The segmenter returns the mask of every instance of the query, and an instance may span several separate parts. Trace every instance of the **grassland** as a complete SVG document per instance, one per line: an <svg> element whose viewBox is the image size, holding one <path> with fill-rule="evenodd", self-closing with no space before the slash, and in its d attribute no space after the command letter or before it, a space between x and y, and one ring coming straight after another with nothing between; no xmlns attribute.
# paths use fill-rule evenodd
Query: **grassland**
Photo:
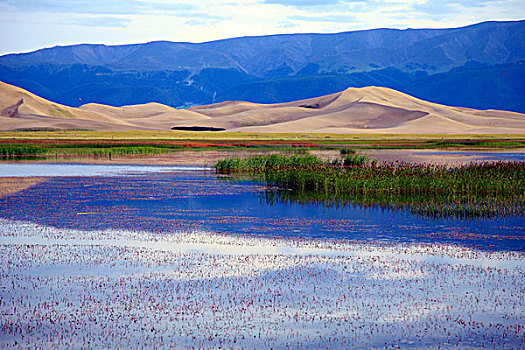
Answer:
<svg viewBox="0 0 525 350"><path fill-rule="evenodd" d="M426 134L336 134L310 133L255 133L233 132L195 132L173 131L56 131L27 131L23 132L9 131L0 132L0 140L134 140L138 141L169 140L185 140L260 141L296 141L307 142L314 141L319 143L380 141L384 142L393 141L421 142L430 141L462 140L481 141L485 140L496 141L525 141L525 135L516 134L470 135Z"/></svg>
<svg viewBox="0 0 525 350"><path fill-rule="evenodd" d="M36 156L40 157L65 155L109 157L119 155L153 155L187 150L224 149L235 151L245 149L253 150L302 151L319 149L328 150L351 149L505 149L525 147L525 135L435 135L335 134L278 134L195 132L152 132L136 131L107 132L73 131L42 131L38 132L0 132L0 156L5 158Z"/></svg>

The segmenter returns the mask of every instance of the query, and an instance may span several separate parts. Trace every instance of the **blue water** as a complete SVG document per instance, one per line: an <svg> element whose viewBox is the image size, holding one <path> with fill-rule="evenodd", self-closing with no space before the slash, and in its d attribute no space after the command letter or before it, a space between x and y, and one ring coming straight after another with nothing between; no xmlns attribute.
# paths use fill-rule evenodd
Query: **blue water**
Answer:
<svg viewBox="0 0 525 350"><path fill-rule="evenodd" d="M403 211L380 208L365 208L357 205L329 206L318 204L276 203L270 204L266 199L267 188L253 181L233 182L208 171L187 171L187 169L176 168L171 170L136 173L132 176L84 176L50 177L40 184L0 199L0 218L28 221L51 226L89 230L112 229L147 230L162 234L184 230L201 230L235 234L309 238L347 239L365 241L401 243L414 242L443 242L491 250L514 250L525 251L525 217L466 220L456 219L429 219Z"/></svg>
<svg viewBox="0 0 525 350"><path fill-rule="evenodd" d="M464 156L475 157L479 160L490 161L516 161L525 162L525 153L513 152L490 152L468 151L446 151L440 152L426 151L414 152L414 154L419 155L434 155L432 156L443 155L445 156L450 155L455 155Z"/></svg>
<svg viewBox="0 0 525 350"><path fill-rule="evenodd" d="M52 163L0 163L0 177L38 177L42 176L46 177L67 176L123 176L142 175L150 173L163 172L173 172L195 170L209 170L209 168L201 167L162 166L138 165L98 165L76 164Z"/></svg>

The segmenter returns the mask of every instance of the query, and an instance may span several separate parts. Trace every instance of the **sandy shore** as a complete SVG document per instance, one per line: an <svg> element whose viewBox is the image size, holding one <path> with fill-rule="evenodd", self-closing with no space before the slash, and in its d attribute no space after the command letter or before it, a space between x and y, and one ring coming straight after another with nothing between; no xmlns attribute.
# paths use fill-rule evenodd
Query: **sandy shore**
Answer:
<svg viewBox="0 0 525 350"><path fill-rule="evenodd" d="M344 241L272 239L217 235L205 232L180 232L163 235L133 231L86 231L61 229L1 219L0 224L0 347L43 348L89 347L122 348L188 347L205 348L392 348L400 347L431 348L522 348L524 344L525 301L524 254L516 252L487 252L446 245L401 245L358 243Z"/></svg>
<svg viewBox="0 0 525 350"><path fill-rule="evenodd" d="M525 154L525 148L517 149L466 149L462 150L454 149L399 149L391 150L387 149L383 150L364 150L360 152L365 154L372 158L384 163L401 162L416 164L430 164L456 166L465 164L487 162L497 160L502 160L506 158L505 154Z"/></svg>
<svg viewBox="0 0 525 350"><path fill-rule="evenodd" d="M39 177L18 177L12 176L14 177L0 177L0 197L6 196L28 188L44 181L45 181L45 178Z"/></svg>
<svg viewBox="0 0 525 350"><path fill-rule="evenodd" d="M138 155L105 157L85 156L65 156L51 157L31 160L11 161L5 161L6 163L10 162L17 163L67 163L90 164L126 164L149 165L170 165L193 166L208 166L212 165L218 160L233 156L244 157L248 157L255 154L264 154L264 151L249 151L243 150L239 151L219 150L209 150L195 151L180 151L163 154L142 156Z"/></svg>

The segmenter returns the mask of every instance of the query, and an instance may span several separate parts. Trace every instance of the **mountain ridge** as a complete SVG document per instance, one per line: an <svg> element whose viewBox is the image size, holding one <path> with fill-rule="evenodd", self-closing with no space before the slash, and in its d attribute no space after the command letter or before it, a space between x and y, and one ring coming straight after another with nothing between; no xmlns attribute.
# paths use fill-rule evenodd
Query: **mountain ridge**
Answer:
<svg viewBox="0 0 525 350"><path fill-rule="evenodd" d="M344 31L332 33L318 33L314 32L302 33L271 34L267 35L243 36L213 40L201 42L178 41L162 40L155 40L142 43L124 44L83 43L67 45L57 45L27 52L15 53L11 53L0 55L2 58L14 56L18 57L28 55L41 53L52 50L59 49L70 49L84 47L97 47L110 49L127 48L135 47L138 48L152 44L172 44L193 46L208 45L217 45L223 43L228 43L243 40L251 40L308 36L322 36L326 37L386 31L397 32L401 33L406 32L428 32L436 33L434 36L440 35L437 33L452 32L458 30L470 29L495 24L502 24L511 25L525 22L525 20L505 21L485 21L464 26L449 28L410 28L402 29L382 27L384 28L378 28L348 31ZM86 62L74 61L69 63L88 63Z"/></svg>
<svg viewBox="0 0 525 350"><path fill-rule="evenodd" d="M498 102L503 96L475 100L479 87L497 79L497 84L505 90L512 86L518 96L525 95L525 85L511 83L507 77L494 75L494 66L513 65L518 78L525 80L525 68L521 65L525 60L525 20L504 22L490 21L457 28L431 29L395 29L385 28L335 33L305 33L231 38L201 43L158 41L140 44L113 45L95 44L83 44L41 49L33 52L0 56L0 80L22 87L53 101L70 106L79 106L87 101L115 106L151 102L157 102L178 107L213 103L231 99L240 99L255 102L276 103L317 96L338 91L344 88L377 85L396 89L435 102L479 108L502 108L525 112L525 106L517 96L503 106ZM465 73L461 78L454 70L463 69L466 73L472 63L485 67L491 72L478 71L476 79L482 81L451 96L443 95L443 85L428 91L425 80L433 80L438 74L446 74L449 80L444 90L474 78ZM271 89L284 82L293 86L277 93ZM322 84L311 84L305 89L302 77L311 81L322 80ZM257 85L249 95L242 90L250 90L253 84ZM422 84L413 84L421 79Z"/></svg>

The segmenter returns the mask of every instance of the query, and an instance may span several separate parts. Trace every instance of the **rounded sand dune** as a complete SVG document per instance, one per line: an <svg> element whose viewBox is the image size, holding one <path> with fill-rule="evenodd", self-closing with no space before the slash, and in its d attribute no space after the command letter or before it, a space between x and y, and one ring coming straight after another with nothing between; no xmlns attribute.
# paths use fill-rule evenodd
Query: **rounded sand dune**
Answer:
<svg viewBox="0 0 525 350"><path fill-rule="evenodd" d="M255 132L350 133L483 134L525 134L525 114L493 110L481 111L467 108L446 106L422 100L391 89L379 87L349 88L343 91L329 95L297 101L275 104L260 104L238 101L230 101L185 109L177 109L157 103L115 107L91 103L75 108L53 103L24 90L4 83L0 83L0 124L2 130L31 129L53 129L116 130L169 130L173 128L218 129L216 130Z"/></svg>

